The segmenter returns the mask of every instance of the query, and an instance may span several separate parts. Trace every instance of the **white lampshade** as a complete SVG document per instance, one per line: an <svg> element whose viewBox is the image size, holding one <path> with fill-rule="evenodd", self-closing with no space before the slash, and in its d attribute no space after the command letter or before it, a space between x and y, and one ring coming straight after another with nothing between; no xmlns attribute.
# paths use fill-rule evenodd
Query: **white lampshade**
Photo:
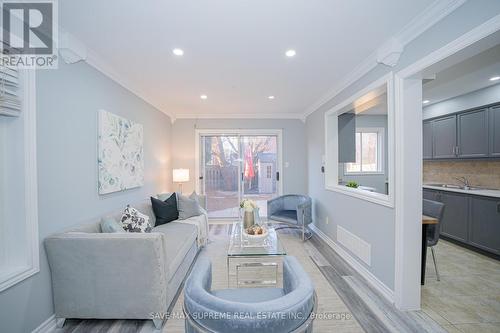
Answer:
<svg viewBox="0 0 500 333"><path fill-rule="evenodd" d="M189 169L173 169L173 181L181 183L182 182L188 182L189 180Z"/></svg>

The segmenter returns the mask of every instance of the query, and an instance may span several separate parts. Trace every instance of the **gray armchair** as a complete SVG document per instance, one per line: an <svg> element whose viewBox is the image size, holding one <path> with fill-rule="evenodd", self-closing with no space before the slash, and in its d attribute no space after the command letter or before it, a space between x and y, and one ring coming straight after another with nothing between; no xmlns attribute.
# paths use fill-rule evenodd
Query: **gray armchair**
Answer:
<svg viewBox="0 0 500 333"><path fill-rule="evenodd" d="M308 224L312 222L312 201L310 197L303 195L295 195L291 194L281 196L268 201L267 204L267 208L268 220L272 220L285 223L287 225L275 229L288 228L294 228L302 230L302 241L310 238L312 234L307 228Z"/></svg>
<svg viewBox="0 0 500 333"><path fill-rule="evenodd" d="M283 274L283 288L244 288L212 290L211 286L212 278L211 262L205 258L199 258L185 284L183 309L185 316L185 333L228 333L232 332L247 333L259 332L292 333L311 333L313 328L313 315L317 307L317 299L312 282L295 257L288 256L284 259Z"/></svg>

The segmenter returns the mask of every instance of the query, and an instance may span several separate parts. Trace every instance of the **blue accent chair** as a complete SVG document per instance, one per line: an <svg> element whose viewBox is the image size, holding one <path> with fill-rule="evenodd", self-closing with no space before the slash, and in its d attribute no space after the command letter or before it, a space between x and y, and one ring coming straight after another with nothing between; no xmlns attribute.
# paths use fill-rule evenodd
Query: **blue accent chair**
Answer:
<svg viewBox="0 0 500 333"><path fill-rule="evenodd" d="M290 228L300 229L302 232L302 241L309 239L312 235L307 228L308 224L312 222L312 201L310 196L289 194L277 197L267 202L267 212L269 221L273 220L287 224L284 226L275 228L275 229Z"/></svg>
<svg viewBox="0 0 500 333"><path fill-rule="evenodd" d="M215 290L211 290L212 275L211 268L211 262L205 258L199 258L188 278L185 285L183 310L185 315L185 332L190 333L208 332L227 333L237 332L242 333L267 332L279 333L292 332L297 333L312 332L313 316L310 315L316 310L317 302L313 285L309 277L295 258L288 255L284 260L283 273L283 288L246 288Z"/></svg>

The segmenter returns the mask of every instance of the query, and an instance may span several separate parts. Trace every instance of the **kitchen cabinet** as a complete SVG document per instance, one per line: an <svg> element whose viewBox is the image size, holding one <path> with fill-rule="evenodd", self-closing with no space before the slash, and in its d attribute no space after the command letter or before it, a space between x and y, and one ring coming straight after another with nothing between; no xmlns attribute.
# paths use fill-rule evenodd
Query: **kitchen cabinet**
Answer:
<svg viewBox="0 0 500 333"><path fill-rule="evenodd" d="M490 139L490 150L489 155L492 157L500 157L500 106L490 108L489 113L490 134L489 132Z"/></svg>
<svg viewBox="0 0 500 333"><path fill-rule="evenodd" d="M463 242L468 242L468 197L459 193L445 192L439 192L437 196L437 200L443 203L445 207L441 225L441 234Z"/></svg>
<svg viewBox="0 0 500 333"><path fill-rule="evenodd" d="M424 160L437 159L469 159L500 158L500 104L489 108L482 108L469 111L465 111L429 120L423 121L423 156Z"/></svg>
<svg viewBox="0 0 500 333"><path fill-rule="evenodd" d="M356 136L356 118L354 113L345 113L338 116L338 144L339 158L338 156L339 163L343 163L356 162L356 144L355 140Z"/></svg>
<svg viewBox="0 0 500 333"><path fill-rule="evenodd" d="M423 198L428 200L437 201L437 199L436 197L438 192L434 190L428 189L423 189Z"/></svg>
<svg viewBox="0 0 500 333"><path fill-rule="evenodd" d="M423 158L426 159L432 159L433 157L433 152L432 147L433 143L432 128L432 122L430 121L424 121L423 126Z"/></svg>
<svg viewBox="0 0 500 333"><path fill-rule="evenodd" d="M470 206L470 219L472 223L470 223L470 243L475 246L479 247L484 250L498 254L500 254L500 198L491 198L471 197Z"/></svg>
<svg viewBox="0 0 500 333"><path fill-rule="evenodd" d="M437 159L454 158L456 157L456 150L457 144L456 140L457 136L457 119L456 115L436 119L432 123L433 153L433 158Z"/></svg>
<svg viewBox="0 0 500 333"><path fill-rule="evenodd" d="M445 237L466 245L470 248L475 248L496 255L498 259L500 255L500 198L482 196L471 194L424 188L422 198L442 202L445 206L442 220L440 222L440 234Z"/></svg>
<svg viewBox="0 0 500 333"><path fill-rule="evenodd" d="M488 119L488 109L484 109L462 113L457 115L457 123L458 127L457 140L457 148L456 153L458 158L477 158L488 157L489 152Z"/></svg>

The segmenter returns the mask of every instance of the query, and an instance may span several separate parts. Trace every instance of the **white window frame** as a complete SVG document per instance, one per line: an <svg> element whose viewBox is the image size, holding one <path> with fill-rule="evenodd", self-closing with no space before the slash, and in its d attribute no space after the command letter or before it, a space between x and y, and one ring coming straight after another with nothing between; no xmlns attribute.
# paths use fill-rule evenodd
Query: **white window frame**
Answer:
<svg viewBox="0 0 500 333"><path fill-rule="evenodd" d="M201 156L200 151L205 148L199 144L202 136L221 135L247 136L247 135L252 136L277 136L278 152L277 168L275 171L279 172L279 181L277 181L277 196L282 195L283 191L284 178L283 169L283 129L195 129L195 190L199 193L205 193L205 189L202 187L203 183L200 178L204 171L202 170L200 160ZM232 219L234 218L215 218L215 220L223 220ZM238 187L238 193L241 194L241 189ZM241 169L237 172L241 175ZM239 186L241 186L241 182L238 182ZM241 201L240 197L237 201Z"/></svg>
<svg viewBox="0 0 500 333"><path fill-rule="evenodd" d="M24 174L25 182L24 195L26 219L25 217L26 242L21 242L8 248L1 249L3 256L23 248L27 249L26 256L22 262L10 264L0 268L0 292L38 273L40 269L39 258L38 206L37 172L36 127L36 91L35 70L22 70L20 72L22 113L24 124ZM7 222L0 220L0 224Z"/></svg>
<svg viewBox="0 0 500 333"><path fill-rule="evenodd" d="M325 113L325 157L324 161L325 167L325 189L331 191L339 193L366 201L389 207L394 208L395 170L395 151L394 138L395 134L394 109L394 94L393 73L390 72L367 86L326 112ZM388 188L389 194L366 191L361 189L348 187L339 183L338 119L339 115L344 113L347 107L351 105L357 100L378 89L384 85L386 86L387 94L388 121L387 122L387 165L383 168L387 168Z"/></svg>
<svg viewBox="0 0 500 333"><path fill-rule="evenodd" d="M384 156L385 150L385 129L382 127L365 127L361 128L357 128L356 133L377 133L377 171L370 171L348 172L347 169L347 164L349 163L344 163L344 175L348 176L363 175L381 175L385 174ZM361 171L362 169L362 158L360 163ZM362 140L361 145L362 147Z"/></svg>

